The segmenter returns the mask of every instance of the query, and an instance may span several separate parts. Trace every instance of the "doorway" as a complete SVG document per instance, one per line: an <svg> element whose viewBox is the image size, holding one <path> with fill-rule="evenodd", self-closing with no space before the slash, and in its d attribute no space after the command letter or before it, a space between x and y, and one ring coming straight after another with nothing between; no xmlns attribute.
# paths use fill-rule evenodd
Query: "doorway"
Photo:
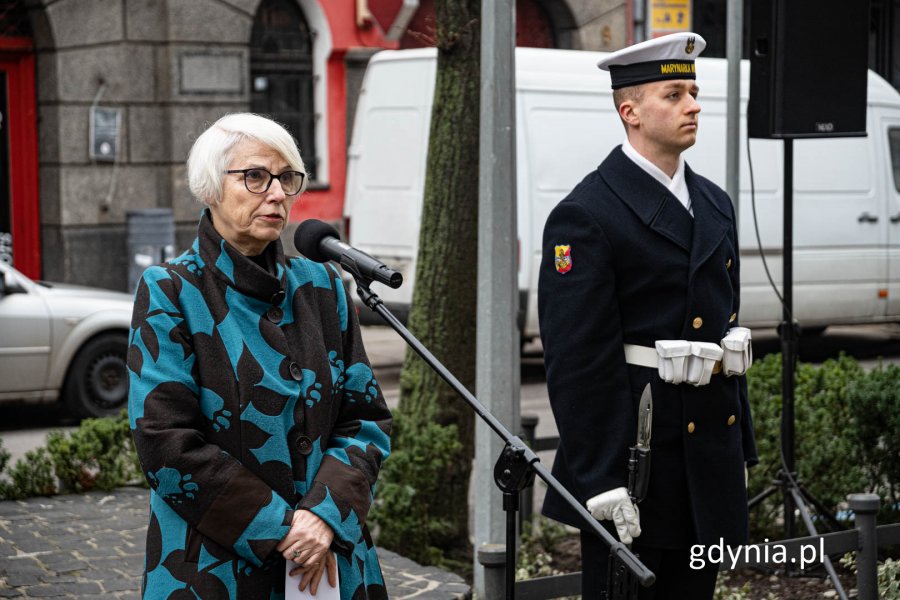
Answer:
<svg viewBox="0 0 900 600"><path fill-rule="evenodd" d="M39 197L38 192L38 160L36 126L35 65L32 39L21 37L0 37L0 258L31 278L41 278Z"/></svg>

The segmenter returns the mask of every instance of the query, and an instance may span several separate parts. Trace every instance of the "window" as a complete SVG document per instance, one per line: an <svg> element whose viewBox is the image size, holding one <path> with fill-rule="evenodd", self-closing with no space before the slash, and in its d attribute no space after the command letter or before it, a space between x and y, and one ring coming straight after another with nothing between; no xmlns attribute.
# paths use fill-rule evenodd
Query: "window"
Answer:
<svg viewBox="0 0 900 600"><path fill-rule="evenodd" d="M0 36L5 37L31 37L32 33L26 10L24 3L19 0L0 0Z"/></svg>
<svg viewBox="0 0 900 600"><path fill-rule="evenodd" d="M891 128L888 132L891 161L893 172L895 188L900 193L900 128Z"/></svg>
<svg viewBox="0 0 900 600"><path fill-rule="evenodd" d="M268 116L286 126L289 131L297 140L312 185L316 182L319 163L316 147L316 117L314 99L314 89L313 40L309 25L294 0L263 0L258 10L252 31L250 60L251 74L251 111Z"/></svg>

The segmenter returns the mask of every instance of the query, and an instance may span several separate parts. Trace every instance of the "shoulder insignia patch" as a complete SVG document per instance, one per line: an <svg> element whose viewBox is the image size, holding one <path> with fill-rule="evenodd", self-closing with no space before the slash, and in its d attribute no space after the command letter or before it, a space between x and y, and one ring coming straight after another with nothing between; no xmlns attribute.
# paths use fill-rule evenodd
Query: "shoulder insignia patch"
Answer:
<svg viewBox="0 0 900 600"><path fill-rule="evenodd" d="M561 274L567 273L572 269L571 246L569 245L557 245L555 248L555 269Z"/></svg>

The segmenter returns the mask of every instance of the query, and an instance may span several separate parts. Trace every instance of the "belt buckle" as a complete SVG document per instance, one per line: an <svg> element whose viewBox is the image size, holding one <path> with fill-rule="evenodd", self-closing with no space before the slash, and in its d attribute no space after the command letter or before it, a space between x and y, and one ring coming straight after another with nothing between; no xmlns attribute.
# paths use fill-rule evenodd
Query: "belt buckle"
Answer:
<svg viewBox="0 0 900 600"><path fill-rule="evenodd" d="M712 370L712 374L719 374L722 370L722 362L723 361L719 360L715 362Z"/></svg>

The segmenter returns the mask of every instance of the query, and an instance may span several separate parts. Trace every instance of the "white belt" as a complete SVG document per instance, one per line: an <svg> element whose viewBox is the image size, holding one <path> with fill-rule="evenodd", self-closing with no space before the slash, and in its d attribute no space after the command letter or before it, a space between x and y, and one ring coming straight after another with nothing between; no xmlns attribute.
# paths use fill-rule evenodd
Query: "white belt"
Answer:
<svg viewBox="0 0 900 600"><path fill-rule="evenodd" d="M655 348L631 344L624 344L625 358L627 363L629 364L651 368L658 368L659 357Z"/></svg>
<svg viewBox="0 0 900 600"><path fill-rule="evenodd" d="M626 362L650 368L657 368L661 379L672 384L688 383L695 386L702 386L708 384L713 374L721 372L723 350L716 344L681 340L664 340L656 342L656 347L652 348L628 344L624 345Z"/></svg>
<svg viewBox="0 0 900 600"><path fill-rule="evenodd" d="M653 368L658 368L660 358L659 354L655 348L631 344L624 344L626 363L638 366ZM714 375L722 370L722 360L716 360L713 369Z"/></svg>
<svg viewBox="0 0 900 600"><path fill-rule="evenodd" d="M660 377L666 382L676 384L684 382L697 386L709 383L711 376L724 371L726 376L744 374L752 363L751 330L737 327L731 329L719 345L713 343L695 342L684 340L658 340L653 348L632 344L624 344L625 359L628 364L658 369Z"/></svg>

